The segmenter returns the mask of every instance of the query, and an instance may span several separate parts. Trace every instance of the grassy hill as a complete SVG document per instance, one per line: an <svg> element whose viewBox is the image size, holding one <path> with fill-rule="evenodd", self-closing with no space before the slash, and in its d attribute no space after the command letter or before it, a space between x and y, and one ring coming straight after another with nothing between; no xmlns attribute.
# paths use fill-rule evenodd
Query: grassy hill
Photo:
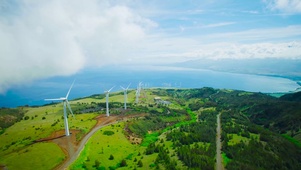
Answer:
<svg viewBox="0 0 301 170"><path fill-rule="evenodd" d="M205 88L201 89L147 89L142 92L138 104L135 103L135 91L130 91L128 95L128 111L123 111L123 92L118 92L110 95L110 112L112 116L117 116L121 117L115 124L101 128L92 136L79 156L69 169L184 169L215 169L215 157L216 115L221 112L223 165L228 169L301 169L301 136L300 131L301 119L299 94L289 94L277 99L266 94L232 90ZM61 103L55 103L43 106L1 110L0 117L4 115L16 116L13 123L2 127L2 133L0 137L0 164L10 169L52 169L63 162L68 157L63 148L52 140L41 142L36 142L37 140L49 137L64 129L62 116L63 112ZM75 114L75 119L69 116L69 124L71 131L75 133L75 143L80 141L97 123L96 117L105 114L105 96L101 94L71 101L71 106ZM159 97L166 102L158 103L154 101L154 97ZM125 120L124 116L129 116Z"/></svg>

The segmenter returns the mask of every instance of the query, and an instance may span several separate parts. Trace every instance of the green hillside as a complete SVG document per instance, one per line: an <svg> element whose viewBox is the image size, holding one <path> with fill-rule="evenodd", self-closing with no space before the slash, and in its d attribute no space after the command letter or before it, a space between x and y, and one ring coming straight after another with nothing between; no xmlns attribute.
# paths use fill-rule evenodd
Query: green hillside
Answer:
<svg viewBox="0 0 301 170"><path fill-rule="evenodd" d="M221 112L223 166L227 169L301 169L301 135L300 131L301 119L301 105L298 94L290 94L277 98L265 94L223 89L203 88L201 89L147 89L141 92L139 103L135 103L135 91L130 91L128 95L128 110L123 110L123 93L119 92L110 95L110 112L113 123L99 129L87 142L83 150L74 162L70 165L68 169L214 169L216 165L216 116ZM1 109L0 118L4 116L15 116L13 123L1 125L0 146L0 165L9 169L53 169L61 164L69 157L62 145L53 139L40 142L40 139L48 138L64 130L64 126L62 117L63 109L61 102L34 108L30 107L14 109ZM76 147L90 130L109 119L108 117L98 118L105 114L105 95L94 95L87 98L79 99L71 101L71 106L75 114L75 118L69 117L69 126L74 138L70 138Z"/></svg>

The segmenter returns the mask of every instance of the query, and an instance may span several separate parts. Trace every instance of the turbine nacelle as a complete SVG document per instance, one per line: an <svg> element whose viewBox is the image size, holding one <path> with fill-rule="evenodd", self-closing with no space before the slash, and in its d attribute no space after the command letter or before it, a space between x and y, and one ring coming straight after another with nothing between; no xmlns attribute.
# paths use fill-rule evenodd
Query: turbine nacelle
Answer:
<svg viewBox="0 0 301 170"><path fill-rule="evenodd" d="M131 84L131 83L127 86L127 88L122 87L124 86L119 86L125 91L127 91L129 88Z"/></svg>

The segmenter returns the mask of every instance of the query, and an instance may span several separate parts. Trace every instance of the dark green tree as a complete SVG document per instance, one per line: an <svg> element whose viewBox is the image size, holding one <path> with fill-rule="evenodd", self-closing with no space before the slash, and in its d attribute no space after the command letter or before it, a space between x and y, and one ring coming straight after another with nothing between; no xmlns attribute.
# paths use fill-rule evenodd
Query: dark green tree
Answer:
<svg viewBox="0 0 301 170"><path fill-rule="evenodd" d="M124 159L123 159L120 164L121 167L123 167L127 166L126 160Z"/></svg>
<svg viewBox="0 0 301 170"><path fill-rule="evenodd" d="M143 164L141 160L139 160L137 164L139 168L140 167L143 167Z"/></svg>
<svg viewBox="0 0 301 170"><path fill-rule="evenodd" d="M95 161L94 167L95 166L97 168L99 168L100 164L100 161L96 160Z"/></svg>

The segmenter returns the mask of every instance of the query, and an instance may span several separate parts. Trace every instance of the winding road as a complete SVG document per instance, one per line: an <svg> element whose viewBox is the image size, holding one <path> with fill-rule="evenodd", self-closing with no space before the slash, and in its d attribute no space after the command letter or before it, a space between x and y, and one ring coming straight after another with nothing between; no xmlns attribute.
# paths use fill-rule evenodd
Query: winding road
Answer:
<svg viewBox="0 0 301 170"><path fill-rule="evenodd" d="M72 163L77 159L83 149L85 145L92 135L100 129L106 126L116 123L116 117L110 116L101 124L103 125L97 126L88 133L81 141L79 145L77 150L69 157L67 159L64 163L60 165L56 168L55 169L61 170L68 169L68 168L70 165ZM67 136L66 138L68 138ZM112 122L113 121L115 122Z"/></svg>
<svg viewBox="0 0 301 170"><path fill-rule="evenodd" d="M217 130L216 141L216 170L224 170L224 168L222 162L221 147L221 126L220 117L221 113L220 112L217 116L217 127L216 132Z"/></svg>

